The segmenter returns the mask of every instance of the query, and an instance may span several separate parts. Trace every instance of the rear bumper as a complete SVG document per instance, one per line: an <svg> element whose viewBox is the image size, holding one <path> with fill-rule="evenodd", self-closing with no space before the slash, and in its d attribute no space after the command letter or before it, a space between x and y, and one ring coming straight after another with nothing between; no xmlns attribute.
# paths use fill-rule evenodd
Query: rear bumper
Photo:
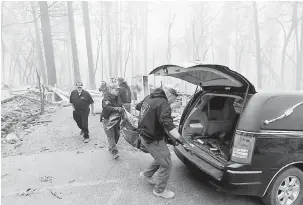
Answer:
<svg viewBox="0 0 303 205"><path fill-rule="evenodd" d="M206 173L209 177L209 183L216 187L219 190L237 195L262 196L262 182L261 184L262 171L241 171L236 168L224 168L224 170L220 170L203 160L194 156L190 155L182 146L174 147L174 151L178 158L188 167L192 170L198 172L202 172Z"/></svg>

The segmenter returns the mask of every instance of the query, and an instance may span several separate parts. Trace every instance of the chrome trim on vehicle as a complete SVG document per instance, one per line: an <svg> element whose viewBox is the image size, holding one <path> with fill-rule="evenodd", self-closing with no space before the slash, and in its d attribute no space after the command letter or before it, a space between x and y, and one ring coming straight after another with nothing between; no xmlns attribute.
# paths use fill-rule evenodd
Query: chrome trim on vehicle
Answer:
<svg viewBox="0 0 303 205"><path fill-rule="evenodd" d="M301 164L299 163L303 164L303 161L296 161L298 162L293 162L284 166L278 171L276 173L272 178L266 188L262 196L263 197L266 193L273 180L281 171L287 167L292 165L295 164Z"/></svg>
<svg viewBox="0 0 303 205"><path fill-rule="evenodd" d="M230 183L233 185L259 185L262 183L260 182L247 182L243 183Z"/></svg>
<svg viewBox="0 0 303 205"><path fill-rule="evenodd" d="M228 173L235 174L259 174L263 172L261 171L237 171L227 170Z"/></svg>
<svg viewBox="0 0 303 205"><path fill-rule="evenodd" d="M282 134L286 135L284 134L295 135L303 135L303 131L285 131L269 130L262 130L259 132L255 132L240 130L236 130L240 132L247 133L257 135L265 135L263 134L272 135L284 135Z"/></svg>

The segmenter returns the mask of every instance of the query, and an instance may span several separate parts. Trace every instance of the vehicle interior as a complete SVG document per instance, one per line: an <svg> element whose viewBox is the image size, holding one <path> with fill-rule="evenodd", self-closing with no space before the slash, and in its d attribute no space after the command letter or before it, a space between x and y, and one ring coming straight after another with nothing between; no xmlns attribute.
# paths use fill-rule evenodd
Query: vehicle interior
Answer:
<svg viewBox="0 0 303 205"><path fill-rule="evenodd" d="M220 161L226 162L228 158L230 146L235 129L241 110L242 97L232 95L216 94L206 94L201 97L198 101L185 121L182 132L183 137L190 143L220 159Z"/></svg>

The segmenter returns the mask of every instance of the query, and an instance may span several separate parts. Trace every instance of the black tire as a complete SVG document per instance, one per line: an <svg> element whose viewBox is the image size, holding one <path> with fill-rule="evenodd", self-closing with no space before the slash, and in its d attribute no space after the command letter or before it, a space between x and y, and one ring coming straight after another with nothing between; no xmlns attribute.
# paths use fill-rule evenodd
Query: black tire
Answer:
<svg viewBox="0 0 303 205"><path fill-rule="evenodd" d="M272 182L265 195L262 199L263 203L267 205L281 205L278 200L277 194L279 187L284 180L285 179L290 176L294 176L298 178L300 182L300 191L298 196L294 202L290 205L302 205L303 203L303 172L299 169L293 166L291 166L287 168L281 171L282 172L278 174Z"/></svg>

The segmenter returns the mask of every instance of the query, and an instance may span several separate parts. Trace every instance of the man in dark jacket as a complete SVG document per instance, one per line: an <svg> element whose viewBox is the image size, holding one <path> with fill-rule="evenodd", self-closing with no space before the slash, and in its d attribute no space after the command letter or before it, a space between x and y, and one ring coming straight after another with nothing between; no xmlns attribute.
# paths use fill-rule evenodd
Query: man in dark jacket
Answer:
<svg viewBox="0 0 303 205"><path fill-rule="evenodd" d="M91 104L92 114L95 115L94 110L94 102L90 94L90 93L85 90L83 90L83 86L82 82L77 82L76 85L77 89L73 90L71 93L70 98L70 102L72 106L73 110L73 117L78 126L81 130L80 135L84 134L84 141L86 144L89 140L88 120L88 116L90 112L89 104L90 106Z"/></svg>
<svg viewBox="0 0 303 205"><path fill-rule="evenodd" d="M102 101L102 108L103 108L100 121L103 123L104 130L107 136L109 148L109 150L115 159L119 158L118 151L116 145L119 139L120 135L120 127L119 123L114 126L110 128L108 128L109 122L110 117L114 114L117 113L121 113L123 110L122 105L119 99L118 92L119 92L118 87L119 86L115 84L111 84L110 86L109 84L109 92L104 92L104 97Z"/></svg>
<svg viewBox="0 0 303 205"><path fill-rule="evenodd" d="M167 88L163 90L161 88L157 88L153 93L148 96L142 101L136 105L136 109L140 111L138 129L142 143L151 155L153 156L154 160L148 167L145 171L140 173L140 176L152 184L155 184L155 187L152 193L157 196L169 199L174 197L175 193L165 188L167 184L170 175L172 163L169 150L165 141L165 130L175 139L171 139L174 141L181 138L181 137L174 125L173 120L171 116L171 111L170 104L174 102L177 96L177 92L172 88ZM158 179L156 183L153 176L156 171L158 171Z"/></svg>
<svg viewBox="0 0 303 205"><path fill-rule="evenodd" d="M121 101L122 104L125 109L129 112L131 112L131 90L126 81L122 78L119 78L117 79L118 83L120 89L119 94Z"/></svg>
<svg viewBox="0 0 303 205"><path fill-rule="evenodd" d="M100 87L99 90L101 92L103 92L103 94L107 92L109 92L108 86L106 82L105 81L101 81Z"/></svg>

